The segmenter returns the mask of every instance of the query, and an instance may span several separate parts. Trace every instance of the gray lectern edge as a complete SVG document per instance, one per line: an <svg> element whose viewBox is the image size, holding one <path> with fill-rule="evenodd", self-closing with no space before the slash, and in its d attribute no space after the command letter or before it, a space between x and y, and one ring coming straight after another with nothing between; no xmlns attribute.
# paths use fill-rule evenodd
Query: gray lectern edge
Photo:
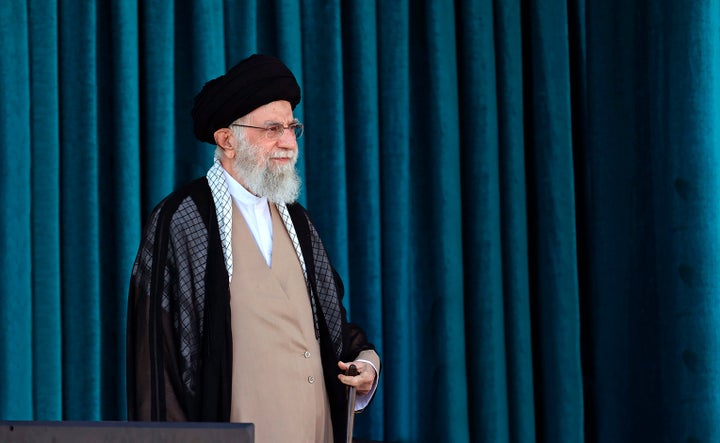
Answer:
<svg viewBox="0 0 720 443"><path fill-rule="evenodd" d="M249 423L209 423L187 422L139 422L117 421L0 421L0 443L41 443L45 442L60 443L207 443L254 443L254 425Z"/></svg>

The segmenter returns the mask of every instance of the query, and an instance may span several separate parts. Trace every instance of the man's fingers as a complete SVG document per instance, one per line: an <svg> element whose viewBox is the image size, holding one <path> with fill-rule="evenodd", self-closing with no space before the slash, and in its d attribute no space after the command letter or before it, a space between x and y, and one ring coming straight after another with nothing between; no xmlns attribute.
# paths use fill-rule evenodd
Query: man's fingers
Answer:
<svg viewBox="0 0 720 443"><path fill-rule="evenodd" d="M338 375L339 380L346 385L356 387L360 393L366 393L371 389L375 376L374 369L370 366L361 362L354 363L359 373L357 376L350 376L342 374ZM341 362L340 366L341 369L346 369L350 365L345 363Z"/></svg>

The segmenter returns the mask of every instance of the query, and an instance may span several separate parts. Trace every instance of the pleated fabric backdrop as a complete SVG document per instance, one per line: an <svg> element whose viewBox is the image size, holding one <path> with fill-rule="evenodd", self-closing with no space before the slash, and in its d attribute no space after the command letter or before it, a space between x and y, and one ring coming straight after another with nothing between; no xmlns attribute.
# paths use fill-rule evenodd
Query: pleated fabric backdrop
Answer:
<svg viewBox="0 0 720 443"><path fill-rule="evenodd" d="M374 404L357 418L356 436L388 441L561 442L720 441L720 278L720 2L652 0L403 0L147 1L8 0L0 8L0 419L119 420L125 419L125 329L128 280L143 223L151 208L176 186L206 173L213 148L193 140L189 112L194 94L208 81L253 52L276 54L290 66L304 89L297 116L307 124L299 166L305 179L302 200L311 212L347 288L346 304L352 319L365 327L383 357L383 374Z"/></svg>

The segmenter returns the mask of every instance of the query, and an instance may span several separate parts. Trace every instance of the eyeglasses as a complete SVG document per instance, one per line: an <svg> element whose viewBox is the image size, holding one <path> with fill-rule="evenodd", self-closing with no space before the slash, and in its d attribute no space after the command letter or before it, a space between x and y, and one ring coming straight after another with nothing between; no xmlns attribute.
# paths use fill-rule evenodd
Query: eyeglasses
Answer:
<svg viewBox="0 0 720 443"><path fill-rule="evenodd" d="M284 133L286 129L290 129L297 140L302 136L304 129L304 125L298 121L295 121L286 126L280 123L271 123L264 127L234 123L230 126L234 126L257 129L265 131L265 137L272 140L279 139Z"/></svg>

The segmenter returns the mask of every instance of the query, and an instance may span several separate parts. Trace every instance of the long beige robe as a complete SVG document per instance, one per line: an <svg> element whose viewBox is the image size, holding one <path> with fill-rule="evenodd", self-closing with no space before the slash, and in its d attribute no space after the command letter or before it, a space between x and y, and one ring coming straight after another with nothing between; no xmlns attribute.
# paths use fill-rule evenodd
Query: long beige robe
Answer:
<svg viewBox="0 0 720 443"><path fill-rule="evenodd" d="M319 344L315 337L312 313L305 281L295 250L275 206L270 204L273 228L272 266L268 267L242 215L233 204L232 239L233 263L233 277L230 287L233 354L231 421L255 423L255 442L332 442L332 427L320 356Z"/></svg>

